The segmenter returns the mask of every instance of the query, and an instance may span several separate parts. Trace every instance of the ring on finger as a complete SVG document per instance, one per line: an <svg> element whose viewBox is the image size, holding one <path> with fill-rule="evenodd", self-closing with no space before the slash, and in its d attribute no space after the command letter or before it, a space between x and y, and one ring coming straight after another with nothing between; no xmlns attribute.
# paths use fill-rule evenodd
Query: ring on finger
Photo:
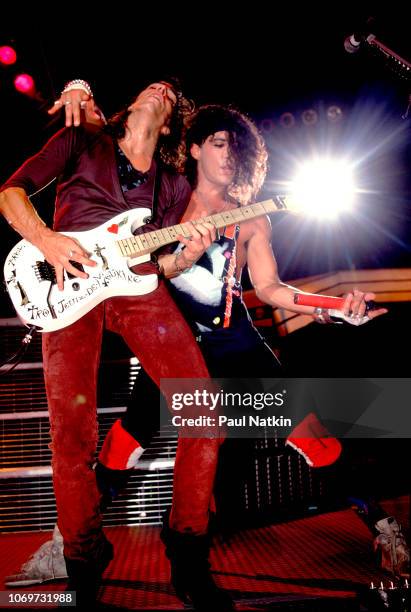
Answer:
<svg viewBox="0 0 411 612"><path fill-rule="evenodd" d="M80 102L80 107L81 109L85 109L86 107L87 102L83 100L83 101Z"/></svg>
<svg viewBox="0 0 411 612"><path fill-rule="evenodd" d="M73 103L69 100L66 100L64 103L65 106L71 105Z"/></svg>

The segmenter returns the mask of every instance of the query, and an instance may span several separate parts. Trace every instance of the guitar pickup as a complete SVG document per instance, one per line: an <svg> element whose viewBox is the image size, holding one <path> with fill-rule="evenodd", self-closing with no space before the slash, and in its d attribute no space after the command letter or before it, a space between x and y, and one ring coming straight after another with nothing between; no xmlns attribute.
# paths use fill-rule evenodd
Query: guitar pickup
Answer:
<svg viewBox="0 0 411 612"><path fill-rule="evenodd" d="M81 272L84 272L84 268L82 264L78 262L70 260L71 265ZM70 280L73 278L77 278L75 275L69 272L66 272L67 274L68 279Z"/></svg>

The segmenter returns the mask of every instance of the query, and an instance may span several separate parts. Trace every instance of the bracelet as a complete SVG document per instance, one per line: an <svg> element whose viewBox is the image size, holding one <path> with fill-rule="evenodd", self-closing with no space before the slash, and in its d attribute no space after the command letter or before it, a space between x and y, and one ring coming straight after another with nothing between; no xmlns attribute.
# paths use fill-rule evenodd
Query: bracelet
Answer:
<svg viewBox="0 0 411 612"><path fill-rule="evenodd" d="M178 261L178 258L181 252L180 252L176 254L174 260L174 265L176 269L177 272L180 273L184 272L185 268L180 268Z"/></svg>
<svg viewBox="0 0 411 612"><path fill-rule="evenodd" d="M181 250L175 255L174 262L175 267L177 271L177 272L182 273L184 272L192 266L194 262L190 262L186 259L183 251ZM181 268L178 262L178 256L182 256L183 259L185 264L185 268Z"/></svg>
<svg viewBox="0 0 411 612"><path fill-rule="evenodd" d="M184 251L184 249L183 248L180 252L180 253L182 256L186 265L186 269L188 269L192 267L196 261L196 260L191 261L186 258Z"/></svg>
<svg viewBox="0 0 411 612"><path fill-rule="evenodd" d="M63 91L62 89L62 94L68 92L72 90L79 89L83 91L89 95L89 96L93 97L92 89L87 81L80 79L75 79L70 81L65 85Z"/></svg>
<svg viewBox="0 0 411 612"><path fill-rule="evenodd" d="M332 321L329 315L328 309L320 308L318 307L314 309L313 318L314 316L315 321L321 324L327 324L332 322Z"/></svg>

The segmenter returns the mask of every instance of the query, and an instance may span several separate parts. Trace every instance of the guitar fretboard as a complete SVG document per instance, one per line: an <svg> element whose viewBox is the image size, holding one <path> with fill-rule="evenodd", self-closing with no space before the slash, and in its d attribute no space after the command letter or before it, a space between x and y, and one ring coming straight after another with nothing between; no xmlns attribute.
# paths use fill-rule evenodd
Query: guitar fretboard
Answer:
<svg viewBox="0 0 411 612"><path fill-rule="evenodd" d="M163 228L116 241L121 254L126 257L134 257L152 252L162 246L178 241L178 236L181 235L187 238L191 236L189 223L183 223ZM258 203L229 210L191 221L194 226L198 223L208 222L214 225L218 229L228 225L237 224L256 217L271 213L281 208L281 204L276 204L272 198Z"/></svg>

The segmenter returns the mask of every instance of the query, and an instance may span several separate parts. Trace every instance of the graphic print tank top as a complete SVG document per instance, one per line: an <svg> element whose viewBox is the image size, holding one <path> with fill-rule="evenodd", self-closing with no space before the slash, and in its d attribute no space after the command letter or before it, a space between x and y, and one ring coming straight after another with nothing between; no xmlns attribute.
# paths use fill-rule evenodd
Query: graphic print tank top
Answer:
<svg viewBox="0 0 411 612"><path fill-rule="evenodd" d="M206 332L221 328L229 327L242 318L247 317L247 312L242 301L242 290L240 282L236 278L237 269L236 252L237 241L240 229L238 225L233 225L225 228L223 234L212 244L198 261L190 268L176 277L170 280L170 290L180 309L195 332ZM181 244L175 252L181 251Z"/></svg>

